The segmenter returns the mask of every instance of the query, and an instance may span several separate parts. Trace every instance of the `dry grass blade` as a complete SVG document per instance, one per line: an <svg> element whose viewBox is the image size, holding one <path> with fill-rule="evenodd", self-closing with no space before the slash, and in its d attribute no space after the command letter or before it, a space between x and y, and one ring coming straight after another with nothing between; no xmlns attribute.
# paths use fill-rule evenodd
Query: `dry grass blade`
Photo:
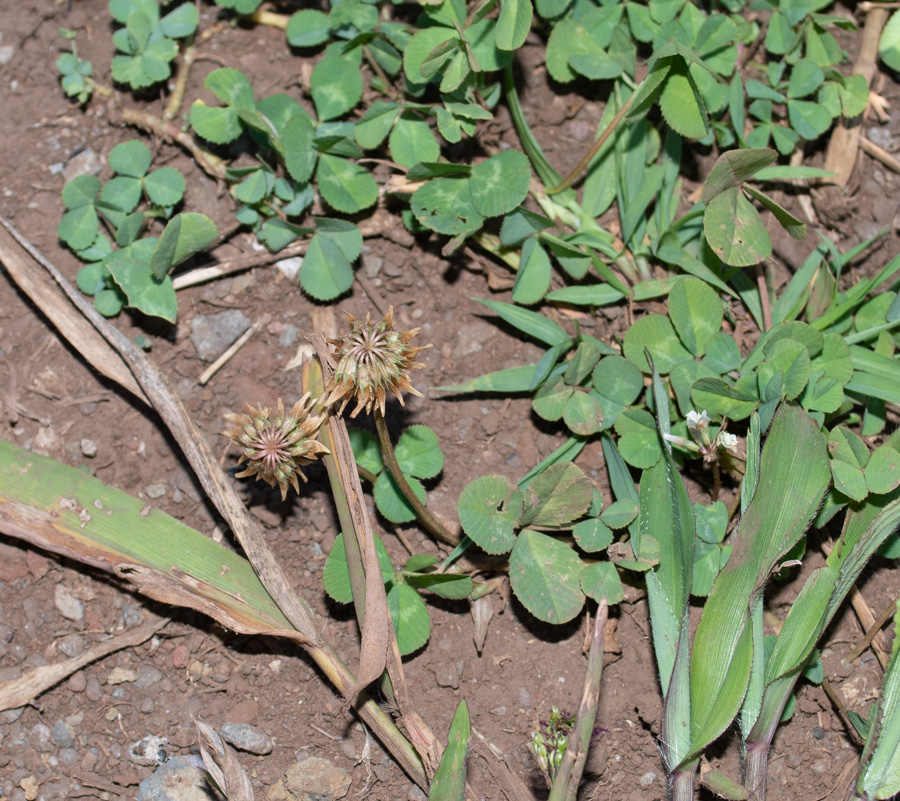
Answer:
<svg viewBox="0 0 900 801"><path fill-rule="evenodd" d="M90 663L122 649L136 646L144 642L168 623L169 618L157 620L121 634L108 641L92 647L79 656L59 663L38 667L19 678L0 684L0 711L21 707L29 703L42 693Z"/></svg>
<svg viewBox="0 0 900 801"><path fill-rule="evenodd" d="M0 222L24 249L49 272L64 294L86 320L75 321L62 332L81 352L85 352L85 343L100 335L125 363L146 397L163 420L182 449L208 496L228 523L260 577L264 585L290 622L308 644L315 646L321 643L308 606L294 593L284 572L269 548L261 532L216 461L205 439L192 422L178 397L154 363L129 341L127 337L105 320L96 310L8 221L0 216ZM119 372L111 378L119 380Z"/></svg>
<svg viewBox="0 0 900 801"><path fill-rule="evenodd" d="M93 306L7 221L0 215L0 226L6 229L25 251L49 273L72 305L76 307L84 319L72 316L71 325L59 330L82 352L86 352L85 342L100 335L110 346L101 362L111 358L112 352L125 363L142 392L161 417L179 444L210 498L231 527L267 591L294 628L293 639L305 647L312 658L341 693L346 696L359 684L331 647L322 639L306 603L295 595L284 573L233 487L217 463L203 437L194 425L180 401L155 365L122 334L97 313ZM428 788L428 780L418 754L401 734L388 714L369 698L360 697L358 711L410 777L423 788ZM28 294L47 282L34 279L19 286ZM118 381L122 374L118 372L109 376Z"/></svg>
<svg viewBox="0 0 900 801"><path fill-rule="evenodd" d="M199 720L193 719L197 730L201 758L212 780L228 801L254 801L254 796L248 775L238 760L232 748L227 745L213 727Z"/></svg>
<svg viewBox="0 0 900 801"><path fill-rule="evenodd" d="M361 619L361 641L357 691L380 677L388 665L389 643L393 630L370 521L363 500L364 496L346 426L340 416L329 412L326 428L320 436L331 454L325 460L333 463L339 475L339 482L346 500L346 507L361 556L365 575L364 610ZM327 371L330 362L326 340L320 333L309 337L322 365L324 386L327 386ZM345 542L352 532L345 531ZM353 543L346 543L349 559L349 549Z"/></svg>
<svg viewBox="0 0 900 801"><path fill-rule="evenodd" d="M846 186L853 172L860 143L861 119L850 121L843 120L834 130L828 144L826 155L825 169L836 173L836 176L828 181L840 187ZM863 75L870 87L876 71L878 48L881 32L888 19L888 12L885 8L873 7L869 12L864 26L861 47L852 73Z"/></svg>

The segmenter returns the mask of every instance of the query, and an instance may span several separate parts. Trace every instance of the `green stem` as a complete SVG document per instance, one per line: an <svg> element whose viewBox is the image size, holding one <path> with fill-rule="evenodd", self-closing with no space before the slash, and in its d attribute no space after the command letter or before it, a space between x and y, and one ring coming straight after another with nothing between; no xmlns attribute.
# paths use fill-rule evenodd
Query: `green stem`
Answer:
<svg viewBox="0 0 900 801"><path fill-rule="evenodd" d="M768 741L748 743L744 760L744 768L745 772L744 783L748 796L748 801L765 801L766 796L768 752L769 746Z"/></svg>
<svg viewBox="0 0 900 801"><path fill-rule="evenodd" d="M427 531L435 537L448 544L455 545L459 544L460 538L452 533L435 518L430 513L415 494L410 486L397 461L384 417L376 406L373 412L383 460L405 498L413 508L419 521Z"/></svg>
<svg viewBox="0 0 900 801"><path fill-rule="evenodd" d="M697 760L670 775L670 791L669 795L670 801L693 801L694 795L694 781L697 765Z"/></svg>
<svg viewBox="0 0 900 801"><path fill-rule="evenodd" d="M625 101L609 125L600 135L589 150L574 169L557 185L547 190L548 194L556 194L570 187L587 168L594 157L603 146L625 116L630 107L632 98L636 95L632 94Z"/></svg>

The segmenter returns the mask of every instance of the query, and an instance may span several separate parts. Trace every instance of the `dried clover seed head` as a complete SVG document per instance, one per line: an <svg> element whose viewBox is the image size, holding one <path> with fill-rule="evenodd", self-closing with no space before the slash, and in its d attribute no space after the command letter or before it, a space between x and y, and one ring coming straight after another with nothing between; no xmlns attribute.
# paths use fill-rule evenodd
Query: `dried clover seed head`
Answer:
<svg viewBox="0 0 900 801"><path fill-rule="evenodd" d="M246 406L246 414L225 414L225 419L234 424L236 428L223 432L241 448L241 455L238 463L247 462L247 468L237 477L256 476L272 486L279 485L283 501L286 497L288 484L299 492L298 475L305 481L301 466L311 463L320 454L329 452L325 446L314 439L326 415L309 415L316 402L307 392L293 407L290 412L286 414L280 398L274 417L269 408Z"/></svg>
<svg viewBox="0 0 900 801"><path fill-rule="evenodd" d="M355 417L363 407L370 413L374 405L384 414L387 390L392 392L403 406L402 390L421 397L421 393L414 389L407 376L407 371L424 368L424 364L415 362L416 354L432 345L421 347L410 346L409 342L419 333L419 328L404 332L393 331L393 306L379 323L371 323L368 314L364 323L348 313L350 333L342 332L341 338L328 340L335 348L333 355L335 369L327 387L328 393L323 404L329 405L343 399L338 413L342 413L349 400L354 397L357 405L350 417Z"/></svg>

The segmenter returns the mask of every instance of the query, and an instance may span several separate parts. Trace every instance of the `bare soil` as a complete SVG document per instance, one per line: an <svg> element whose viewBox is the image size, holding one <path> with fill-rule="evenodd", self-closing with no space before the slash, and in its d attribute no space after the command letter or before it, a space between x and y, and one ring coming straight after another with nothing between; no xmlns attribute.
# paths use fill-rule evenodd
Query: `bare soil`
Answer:
<svg viewBox="0 0 900 801"><path fill-rule="evenodd" d="M149 734L168 738L168 755L189 753L196 744L192 714L212 724L246 722L272 737L276 745L270 756L241 755L260 797L302 755L323 756L352 774L351 795L383 800L424 797L366 733L299 649L274 639L235 636L195 613L151 604L108 576L27 549L0 537L0 683L62 658L158 614L173 617L156 639L97 661L19 711L0 712L0 800L24 801L36 782L39 799L136 797L138 784L154 770L128 760L129 746ZM563 432L532 417L527 399L443 399L429 390L493 370L537 361L542 350L517 338L472 298L509 295L489 289L487 272L503 277L503 268L468 250L445 260L438 239L410 237L391 205L380 211L379 235L368 237L361 269L368 278L368 293L358 284L333 309L317 306L272 266L180 292L178 325L169 327L125 313L116 322L128 334L150 337L153 353L226 467L236 460L221 433L224 414L244 405L297 399L298 375L284 368L313 327L341 326L344 311L376 314L379 301L394 304L399 328L422 327L417 344L433 343L414 382L427 397L388 409L393 432L420 421L436 430L447 458L443 474L429 486L429 506L446 520L455 520L456 497L475 475L494 473L518 478L565 440ZM103 380L0 271L0 436L86 470L217 538L224 535L176 446L156 416ZM109 83L110 21L104 0L0 2L1 41L15 50L0 72L0 211L73 281L79 263L56 239L64 179L57 169L87 147L103 158L115 144L141 134L111 124L99 97L83 110L65 101L54 64L62 43L57 28L78 29L81 55L94 61L97 79ZM494 613L482 652L476 650L468 604L443 602L430 605L433 628L429 645L405 662L416 711L443 737L460 698L468 702L474 727L498 749L539 798L547 789L529 747L530 733L553 705L574 710L583 682L585 617L558 628L534 621L505 587L493 596ZM664 774L656 744L661 709L644 595L636 584L613 614L616 627L608 648L598 724L606 730L592 752L582 799L634 801L665 798ZM327 637L352 666L357 656L358 633L353 615L326 599L321 570L338 527L323 471L314 466L300 495L282 502L277 492L244 481L240 489L292 580L319 616ZM843 797L859 752L821 686L801 685L795 716L778 731L770 761L770 797L790 801ZM603 105L549 82L533 47L522 55L524 109L553 164L571 166L592 138ZM191 77L186 104L201 94L203 77L222 62L246 71L259 91L298 93L305 65L288 52L283 32L270 28L225 28L207 43ZM894 226L900 180L867 157L860 158L848 217L829 223L842 251L885 226ZM861 637L861 626L848 610L824 638L825 674L853 710L864 711L880 685L881 668L869 652L850 665L840 661ZM237 308L262 328L204 387L197 380L204 368L189 338L194 317ZM188 206L226 224L234 211L228 196L171 144L151 141L161 163L170 163L189 175ZM897 593L898 570L880 562L869 569L861 590L877 611ZM480 753L469 756L470 784L484 799L505 797L490 764ZM812 236L804 243L777 239L777 280L783 280L809 251ZM894 230L852 272L870 274L899 250ZM577 461L608 496L601 448L591 442ZM517 142L503 114L479 134L485 147ZM594 335L610 341L625 325L614 313L582 320ZM784 618L800 580L771 591L771 625ZM726 737L711 758L737 778L739 763L735 739ZM395 563L408 554L390 525L374 517ZM413 526L398 532L420 552L445 552ZM80 619L68 619L60 612L61 587L84 604ZM240 234L216 256L251 252L251 236ZM64 748L47 732L63 720L74 738ZM800 578L823 562L814 536ZM117 668L134 670L139 680L112 685L109 674ZM897 114L878 132L888 142L900 134ZM135 102L158 113L164 101L152 95ZM896 83L882 76L879 91L895 99ZM692 487L699 499L709 490L702 476ZM96 456L84 456L83 439L96 444ZM856 40L844 44L854 57Z"/></svg>

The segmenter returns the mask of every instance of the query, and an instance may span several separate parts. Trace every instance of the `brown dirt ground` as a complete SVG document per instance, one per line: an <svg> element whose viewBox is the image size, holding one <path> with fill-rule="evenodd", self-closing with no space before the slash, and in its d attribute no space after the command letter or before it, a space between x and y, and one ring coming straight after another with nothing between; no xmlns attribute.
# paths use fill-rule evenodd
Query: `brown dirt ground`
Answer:
<svg viewBox="0 0 900 801"><path fill-rule="evenodd" d="M0 682L60 658L62 637L79 633L88 646L153 614L174 617L156 640L95 662L18 713L0 713L0 799L24 800L23 779L35 777L41 798L132 798L151 768L132 765L125 754L130 744L150 734L169 738L169 754L188 753L195 742L192 713L215 725L231 720L248 722L273 737L277 746L269 757L241 755L260 797L300 755L324 756L353 774L351 794L376 799L420 798L408 779L374 742L369 759L361 759L366 735L310 662L296 649L276 640L235 636L193 613L151 605L104 575L33 553L12 540L0 539ZM119 489L142 496L150 485L164 484L166 492L152 503L205 533L214 534L218 522L159 419L100 379L0 270L0 436L87 469ZM72 279L79 265L55 238L63 178L48 169L86 146L103 155L136 132L108 125L102 101L81 110L65 102L53 66L61 43L57 27L77 28L82 56L93 59L99 80L107 80L111 46L104 0L74 0L69 12L62 2L0 0L2 42L16 47L10 62L0 67L0 211ZM529 733L552 705L574 709L584 675L584 616L559 629L538 624L506 591L492 597L495 611L482 654L474 649L472 619L464 602L431 605L432 635L428 646L405 662L415 708L437 733L445 733L459 698L468 701L474 727L503 752L517 773L541 796L544 782L528 747ZM152 352L225 465L235 461L221 434L223 414L243 404L296 398L297 375L283 369L297 347L277 342L287 323L306 333L323 312L271 268L261 267L239 276L181 292L178 326L167 329L124 315L116 322L131 336L143 332L153 338ZM483 257L469 252L445 261L436 240L411 240L393 214L381 234L367 240L367 259L384 259L371 284L395 307L400 327L422 326L421 341L434 343L415 382L422 391L497 369L535 361L542 351L495 324L471 298L488 296ZM613 614L620 653L608 653L598 723L608 730L595 748L581 797L630 801L665 797L664 774L655 741L661 708L643 594L636 586ZM437 431L446 456L445 471L430 488L429 503L445 519L455 519L455 498L473 475L493 472L517 478L562 442L562 432L533 419L527 401L486 398L439 400L431 393L389 411L393 430L422 421ZM353 616L326 600L320 581L323 562L336 533L335 515L321 470L314 468L300 496L282 503L276 493L244 483L240 488L299 592L310 602L337 651L353 665L359 640ZM789 801L842 796L858 754L822 688L803 685L796 714L776 736L770 765L771 797ZM580 153L600 116L600 104L548 83L533 49L526 48L524 104L550 160L563 167ZM299 60L290 58L280 30L228 28L205 46L205 54L247 71L265 91L297 91ZM196 379L204 368L188 338L192 317L234 307L268 324L204 387ZM842 249L894 220L900 195L897 178L865 157L858 166L853 217L833 229ZM850 666L840 661L861 635L856 618L845 612L825 636L825 674L858 711L871 701L880 683L880 668L870 653ZM160 158L190 175L188 207L205 211L222 224L230 217L229 201L179 151L166 143L153 143ZM898 572L879 563L868 571L862 590L877 609L897 594ZM469 757L470 783L485 798L504 797L484 758ZM155 667L151 686L107 683L113 668ZM600 489L607 489L601 449L593 442L578 460ZM64 619L53 601L60 585L84 603L83 620ZM780 272L801 262L810 245L777 239ZM898 250L894 232L856 269L869 274ZM333 312L364 313L373 303L358 284ZM773 590L768 610L782 620L799 582ZM733 736L713 751L713 760L737 776L737 750ZM75 732L74 748L58 748L44 730L65 719ZM610 338L623 324L611 314L586 321L597 336ZM502 113L499 123L481 133L485 142L516 141ZM201 61L193 71L186 103L192 102L214 61ZM379 520L388 550L398 562L406 553L399 539ZM440 550L410 526L402 532L419 550ZM219 256L250 250L249 238L240 234ZM83 437L95 441L98 454L89 460L80 451ZM820 551L813 545L802 576L822 562ZM900 134L897 114L882 133ZM896 98L896 85L887 79L881 92ZM149 97L145 107L158 111L162 101Z"/></svg>

